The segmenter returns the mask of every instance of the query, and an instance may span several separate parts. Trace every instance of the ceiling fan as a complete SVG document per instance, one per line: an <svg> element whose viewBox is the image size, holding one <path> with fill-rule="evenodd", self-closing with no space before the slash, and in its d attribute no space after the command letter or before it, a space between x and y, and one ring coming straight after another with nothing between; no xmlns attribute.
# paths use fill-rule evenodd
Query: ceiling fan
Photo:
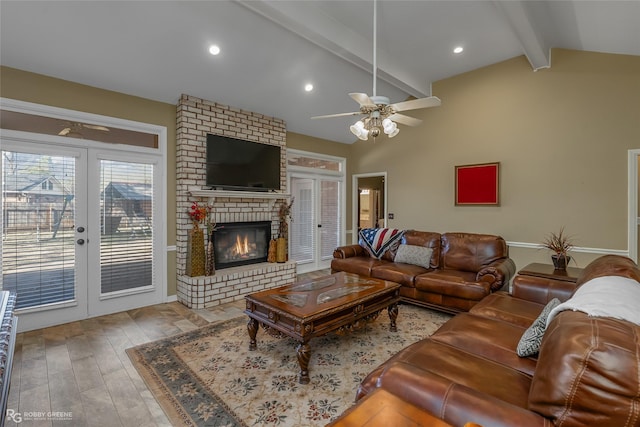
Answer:
<svg viewBox="0 0 640 427"><path fill-rule="evenodd" d="M74 137L79 138L83 138L81 131L84 128L102 131L109 132L108 128L103 126L87 124L79 122L68 122L65 128L61 130L58 134L60 136Z"/></svg>
<svg viewBox="0 0 640 427"><path fill-rule="evenodd" d="M376 95L377 67L377 0L374 0L373 25L373 95L369 96L364 93L349 93L350 97L360 104L360 111L317 116L311 118L317 119L356 115L364 115L367 116L350 126L351 132L361 140L367 140L369 135L375 138L380 135L381 130L391 138L397 135L399 131L396 122L402 124L410 126L416 126L422 122L421 120L398 113L404 111L440 106L441 102L438 97L433 96L395 103L391 104L388 97Z"/></svg>

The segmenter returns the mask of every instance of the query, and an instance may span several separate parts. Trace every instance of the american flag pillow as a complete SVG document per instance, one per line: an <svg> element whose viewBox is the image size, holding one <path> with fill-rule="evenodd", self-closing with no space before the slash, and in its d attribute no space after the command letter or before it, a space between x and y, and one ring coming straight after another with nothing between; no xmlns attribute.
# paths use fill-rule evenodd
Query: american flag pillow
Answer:
<svg viewBox="0 0 640 427"><path fill-rule="evenodd" d="M359 231L359 244L365 248L369 252L372 257L379 259L383 256L386 251L399 244L403 234L403 230L388 228L366 228Z"/></svg>

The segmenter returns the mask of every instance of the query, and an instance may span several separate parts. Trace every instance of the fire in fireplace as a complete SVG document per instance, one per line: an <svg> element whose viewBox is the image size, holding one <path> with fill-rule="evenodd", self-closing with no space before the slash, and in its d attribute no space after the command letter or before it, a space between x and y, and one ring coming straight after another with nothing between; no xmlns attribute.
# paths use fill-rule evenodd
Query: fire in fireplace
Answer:
<svg viewBox="0 0 640 427"><path fill-rule="evenodd" d="M258 263L267 261L268 250L269 242L271 238L271 222L267 221L262 221L258 222L239 222L218 224L218 229L214 234L214 253L216 269L221 269L235 266Z"/></svg>

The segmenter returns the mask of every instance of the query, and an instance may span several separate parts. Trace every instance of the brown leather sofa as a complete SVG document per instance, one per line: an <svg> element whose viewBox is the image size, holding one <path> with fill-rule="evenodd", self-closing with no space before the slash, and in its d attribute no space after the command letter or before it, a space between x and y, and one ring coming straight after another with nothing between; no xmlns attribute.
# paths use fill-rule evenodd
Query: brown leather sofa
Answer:
<svg viewBox="0 0 640 427"><path fill-rule="evenodd" d="M507 285L515 272L515 264L508 256L508 246L502 237L493 235L466 233L443 233L410 230L404 232L401 243L404 244L432 248L432 254L428 269L418 265L394 262L395 250L389 250L379 259L370 256L369 252L360 245L349 245L335 249L331 266L332 272L344 271L370 277L393 281L401 284L400 295L403 301L451 313L467 311L485 297Z"/></svg>
<svg viewBox="0 0 640 427"><path fill-rule="evenodd" d="M598 426L623 427L640 426L640 326L629 321L605 317L591 317L580 311L562 311L547 325L537 357L518 357L516 348L522 334L551 298L568 299L575 290L555 288L552 292L515 280L512 293L498 292L485 298L468 312L456 315L430 337L408 346L368 375L359 386L356 401L379 387L455 426L462 426L468 421L487 427L542 426ZM640 281L640 272L634 262L624 257L608 255L591 262L577 281L576 288L597 276L621 276Z"/></svg>

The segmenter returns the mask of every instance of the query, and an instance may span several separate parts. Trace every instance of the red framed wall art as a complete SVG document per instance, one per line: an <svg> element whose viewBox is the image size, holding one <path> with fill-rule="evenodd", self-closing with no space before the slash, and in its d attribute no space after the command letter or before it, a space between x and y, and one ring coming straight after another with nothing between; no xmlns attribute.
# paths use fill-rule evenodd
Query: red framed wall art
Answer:
<svg viewBox="0 0 640 427"><path fill-rule="evenodd" d="M455 205L475 205L496 206L500 206L499 193L499 176L500 162L490 163L458 166L455 166Z"/></svg>

